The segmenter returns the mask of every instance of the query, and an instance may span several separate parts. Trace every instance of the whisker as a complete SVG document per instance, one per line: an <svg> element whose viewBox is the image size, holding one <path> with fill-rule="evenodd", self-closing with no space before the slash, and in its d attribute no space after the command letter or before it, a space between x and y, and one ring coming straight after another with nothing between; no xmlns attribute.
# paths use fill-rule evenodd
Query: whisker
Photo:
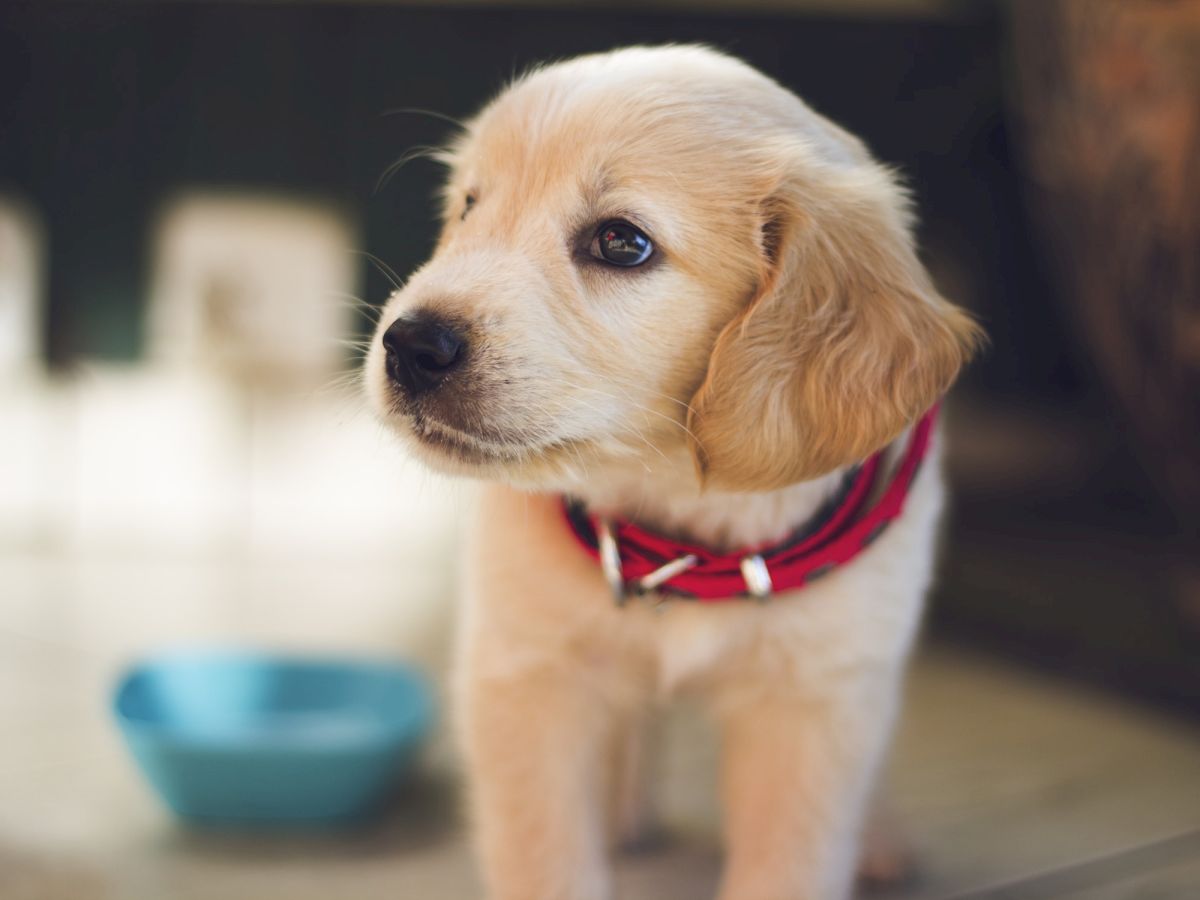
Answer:
<svg viewBox="0 0 1200 900"><path fill-rule="evenodd" d="M467 125L455 117L435 111L416 107L399 107L386 110L379 114L380 118L404 114L421 115L448 123L463 131L467 130Z"/></svg>
<svg viewBox="0 0 1200 900"><path fill-rule="evenodd" d="M354 389L354 393L361 398L361 370L357 369L341 373L331 378L317 390L319 394L338 393L345 390Z"/></svg>
<svg viewBox="0 0 1200 900"><path fill-rule="evenodd" d="M667 394L633 381L622 379L616 376L607 376L620 385L646 391L658 397L680 406L689 412L694 411L689 403Z"/></svg>
<svg viewBox="0 0 1200 900"><path fill-rule="evenodd" d="M694 440L698 440L685 423L679 421L661 412L645 406L626 397L620 397L597 388L574 384L566 381L560 380L563 385L580 390L598 393L613 400L626 403L641 411L658 417L677 427ZM665 395L661 395L665 398L670 399ZM633 388L632 382L628 384ZM683 404L686 408L688 404Z"/></svg>
<svg viewBox="0 0 1200 900"><path fill-rule="evenodd" d="M629 427L637 438L644 444L658 454L665 462L670 463L669 457L638 428L630 424ZM622 401L623 399L600 389L585 387L558 378L557 383L563 386L596 393L615 401ZM577 402L594 411L600 413L599 409L581 398L576 398ZM655 412L632 401L624 400L644 413ZM681 424L660 413L656 413L663 418L677 425Z"/></svg>
<svg viewBox="0 0 1200 900"><path fill-rule="evenodd" d="M399 170L409 163L417 159L425 158L438 161L439 155L444 153L444 148L430 145L419 145L407 151L391 164L387 166L377 181L373 193L376 194L384 188Z"/></svg>
<svg viewBox="0 0 1200 900"><path fill-rule="evenodd" d="M369 260L389 281L396 291L403 289L403 281L393 268L377 256L367 251L361 250L355 250L350 252L352 252L362 256Z"/></svg>
<svg viewBox="0 0 1200 900"><path fill-rule="evenodd" d="M352 294L343 292L331 291L326 294L327 298L335 302L344 307L357 309L361 311L377 314L382 310L382 306L371 302Z"/></svg>

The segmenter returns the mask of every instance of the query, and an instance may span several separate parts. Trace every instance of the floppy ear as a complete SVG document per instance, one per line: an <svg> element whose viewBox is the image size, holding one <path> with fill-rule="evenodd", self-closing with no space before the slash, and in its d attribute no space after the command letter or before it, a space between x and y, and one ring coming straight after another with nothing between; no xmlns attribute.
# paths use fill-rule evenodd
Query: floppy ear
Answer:
<svg viewBox="0 0 1200 900"><path fill-rule="evenodd" d="M914 252L906 196L883 168L866 163L847 167L823 167L807 179L786 175L763 202L760 281L751 303L718 335L705 380L693 398L688 419L697 466L704 485L727 490L762 491L809 479L864 459L894 439L941 397L982 340L982 332L965 313L938 295Z"/></svg>

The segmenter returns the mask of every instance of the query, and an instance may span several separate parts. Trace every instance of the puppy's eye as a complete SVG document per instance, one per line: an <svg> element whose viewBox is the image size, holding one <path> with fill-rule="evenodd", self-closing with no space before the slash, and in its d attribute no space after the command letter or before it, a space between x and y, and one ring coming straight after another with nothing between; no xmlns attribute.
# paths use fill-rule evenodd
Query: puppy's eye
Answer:
<svg viewBox="0 0 1200 900"><path fill-rule="evenodd" d="M460 220L464 220L475 204L477 199L475 195L470 193L465 196L463 212L460 217Z"/></svg>
<svg viewBox="0 0 1200 900"><path fill-rule="evenodd" d="M591 250L592 256L614 265L624 267L634 267L646 262L652 254L654 249L650 239L640 230L627 222L619 221L612 221L601 226L593 240Z"/></svg>

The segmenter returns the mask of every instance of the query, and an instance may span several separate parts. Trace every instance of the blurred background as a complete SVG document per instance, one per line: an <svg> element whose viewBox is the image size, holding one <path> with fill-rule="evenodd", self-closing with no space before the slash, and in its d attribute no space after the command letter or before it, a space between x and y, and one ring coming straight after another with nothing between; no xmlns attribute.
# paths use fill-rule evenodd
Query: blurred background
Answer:
<svg viewBox="0 0 1200 900"><path fill-rule="evenodd" d="M924 258L944 293L975 312L992 342L953 394L948 425L952 499L936 595L891 778L918 853L918 875L875 892L891 897L1194 897L1200 889L1200 147L1200 3L1187 0L852 0L621 0L617 2L124 2L3 2L0 10L0 897L93 897L468 897L475 889L457 815L454 755L439 732L421 770L380 821L346 835L201 834L172 825L123 754L106 705L116 674L138 656L189 643L237 644L412 660L443 680L455 578L453 546L470 490L430 476L406 460L364 409L353 378L375 307L432 250L438 170L419 153L452 135L444 116L464 118L530 63L637 42L708 42L756 65L866 140L915 190ZM672 838L663 852L620 864L626 897L709 896L717 863L711 736L685 714L670 723L660 794Z"/></svg>

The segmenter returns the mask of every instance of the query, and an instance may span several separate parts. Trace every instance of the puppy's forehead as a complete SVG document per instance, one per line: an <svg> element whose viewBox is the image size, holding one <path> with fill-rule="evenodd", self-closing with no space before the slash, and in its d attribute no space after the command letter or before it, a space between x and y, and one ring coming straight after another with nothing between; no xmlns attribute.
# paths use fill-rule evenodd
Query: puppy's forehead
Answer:
<svg viewBox="0 0 1200 900"><path fill-rule="evenodd" d="M762 134L771 115L767 107L779 104L783 91L767 79L736 61L695 48L624 51L600 57L586 57L535 72L504 92L476 118L458 161L466 176L485 181L494 172L532 184L584 179L595 193L619 186L633 178L650 178L675 166L703 166L710 173L716 157L745 150L747 131Z"/></svg>
<svg viewBox="0 0 1200 900"><path fill-rule="evenodd" d="M454 188L488 190L488 181L518 185L526 202L546 188L574 184L595 194L607 187L647 184L666 177L686 186L689 200L727 202L731 190L748 191L777 180L784 147L802 142L807 153L827 164L856 166L871 161L861 142L806 106L795 94L738 60L699 46L639 47L575 59L540 69L514 83L478 115L455 156Z"/></svg>

